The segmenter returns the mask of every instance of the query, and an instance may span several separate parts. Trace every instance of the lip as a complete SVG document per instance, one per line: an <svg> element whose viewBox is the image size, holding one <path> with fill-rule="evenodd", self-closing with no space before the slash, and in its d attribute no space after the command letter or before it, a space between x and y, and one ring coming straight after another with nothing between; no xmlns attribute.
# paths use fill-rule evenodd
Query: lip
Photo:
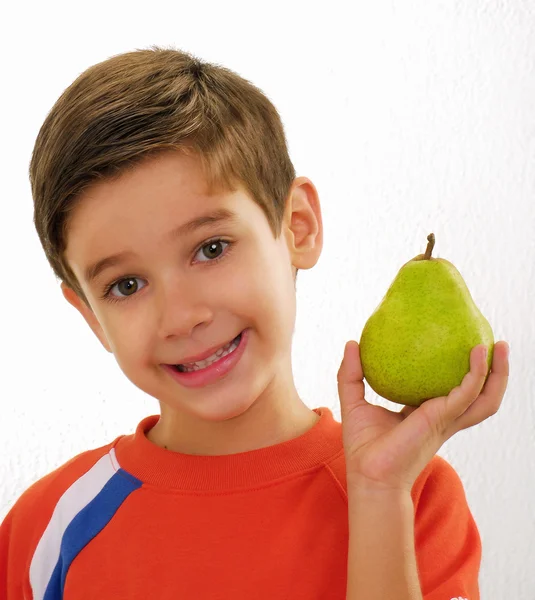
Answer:
<svg viewBox="0 0 535 600"><path fill-rule="evenodd" d="M241 358L246 348L248 340L248 328L242 332L240 342L237 348L231 354L221 358L207 367L198 371L186 372L179 372L171 365L162 365L172 378L182 386L190 388L197 388L205 386L215 382L225 376L234 368ZM187 362L195 362L191 360ZM204 356L211 356L205 354Z"/></svg>

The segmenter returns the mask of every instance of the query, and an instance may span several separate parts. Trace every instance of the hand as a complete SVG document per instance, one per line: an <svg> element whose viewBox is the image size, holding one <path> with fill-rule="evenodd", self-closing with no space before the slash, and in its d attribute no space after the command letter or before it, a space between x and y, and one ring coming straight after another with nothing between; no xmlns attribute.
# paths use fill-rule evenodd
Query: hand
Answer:
<svg viewBox="0 0 535 600"><path fill-rule="evenodd" d="M365 399L365 387L358 343L351 341L346 344L343 358L337 377L340 402L348 487L363 489L398 491L410 491L418 476L445 441L458 432L478 424L497 412L500 406L507 386L509 372L508 343L501 341L495 344L491 372L486 382L487 366L482 344L473 348L470 357L470 370L459 385L447 395L425 401L418 407L404 407L399 413L368 403Z"/></svg>

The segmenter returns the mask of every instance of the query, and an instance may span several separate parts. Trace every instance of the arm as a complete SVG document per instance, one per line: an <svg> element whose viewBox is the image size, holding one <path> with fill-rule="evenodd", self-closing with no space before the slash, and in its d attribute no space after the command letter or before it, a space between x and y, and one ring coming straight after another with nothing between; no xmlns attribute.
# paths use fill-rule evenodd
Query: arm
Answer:
<svg viewBox="0 0 535 600"><path fill-rule="evenodd" d="M414 485L443 443L456 433L480 423L498 411L506 389L509 374L508 345L502 341L495 344L491 372L487 377L486 355L479 346L472 349L470 357L470 370L461 383L446 396L427 400L418 407L405 407L398 413L366 402L364 394L365 390L358 343L347 343L338 375L338 387L342 418L342 431L347 479L349 535L347 591L347 600L420 600L424 598L418 571L415 545L416 535L413 508L409 502ZM425 599L440 598L437 582L428 582L429 574L425 571L426 584ZM447 537L443 520L431 535L439 540ZM462 566L458 561L449 577L454 576ZM477 591L477 582L471 581L466 584Z"/></svg>
<svg viewBox="0 0 535 600"><path fill-rule="evenodd" d="M368 600L383 600L393 598L397 600L423 600L418 577L414 538L414 508L411 494L386 491L378 491L356 488L348 491L349 517L349 540L347 600L357 600L361 598Z"/></svg>

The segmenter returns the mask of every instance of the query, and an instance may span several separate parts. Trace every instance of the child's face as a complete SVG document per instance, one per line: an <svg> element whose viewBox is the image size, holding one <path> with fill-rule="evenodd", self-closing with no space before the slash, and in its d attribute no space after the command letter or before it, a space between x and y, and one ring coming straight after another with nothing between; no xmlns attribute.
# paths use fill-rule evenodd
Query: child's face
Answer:
<svg viewBox="0 0 535 600"><path fill-rule="evenodd" d="M102 343L115 357L126 376L137 386L169 407L208 420L226 419L241 413L262 395L282 393L291 380L291 342L295 319L295 268L310 268L318 259L322 246L321 219L316 193L311 183L302 178L293 183L294 213L288 208L282 235L275 239L262 209L242 190L207 195L199 162L193 157L172 153L147 161L114 181L99 182L85 192L69 224L66 256L93 310L88 309L70 289L62 286L66 298L80 311ZM225 345L245 330L247 342L240 358L229 372L206 385L189 387L176 381L165 365L176 365L207 350ZM221 209L233 212L233 220L220 221L171 237L170 232L192 220ZM86 276L87 269L102 259L126 251L132 253L118 263L103 270L91 281ZM107 298L103 298L106 289L113 284Z"/></svg>

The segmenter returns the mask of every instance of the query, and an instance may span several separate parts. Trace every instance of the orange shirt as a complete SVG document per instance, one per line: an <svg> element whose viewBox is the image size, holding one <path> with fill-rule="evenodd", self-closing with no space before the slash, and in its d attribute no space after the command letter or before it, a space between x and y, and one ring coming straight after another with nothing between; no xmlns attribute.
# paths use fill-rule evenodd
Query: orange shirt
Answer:
<svg viewBox="0 0 535 600"><path fill-rule="evenodd" d="M145 434L160 418L153 415L142 420L133 435L121 436L106 446L84 452L32 485L17 501L0 527L0 599L5 600L148 600L194 599L199 600L345 600L347 570L348 524L345 466L340 425L327 407L314 409L321 417L309 431L295 439L269 447L233 455L217 456L186 455L165 450L148 441ZM424 600L479 599L478 577L481 555L481 542L458 475L446 461L436 455L421 474L413 489L417 559Z"/></svg>

